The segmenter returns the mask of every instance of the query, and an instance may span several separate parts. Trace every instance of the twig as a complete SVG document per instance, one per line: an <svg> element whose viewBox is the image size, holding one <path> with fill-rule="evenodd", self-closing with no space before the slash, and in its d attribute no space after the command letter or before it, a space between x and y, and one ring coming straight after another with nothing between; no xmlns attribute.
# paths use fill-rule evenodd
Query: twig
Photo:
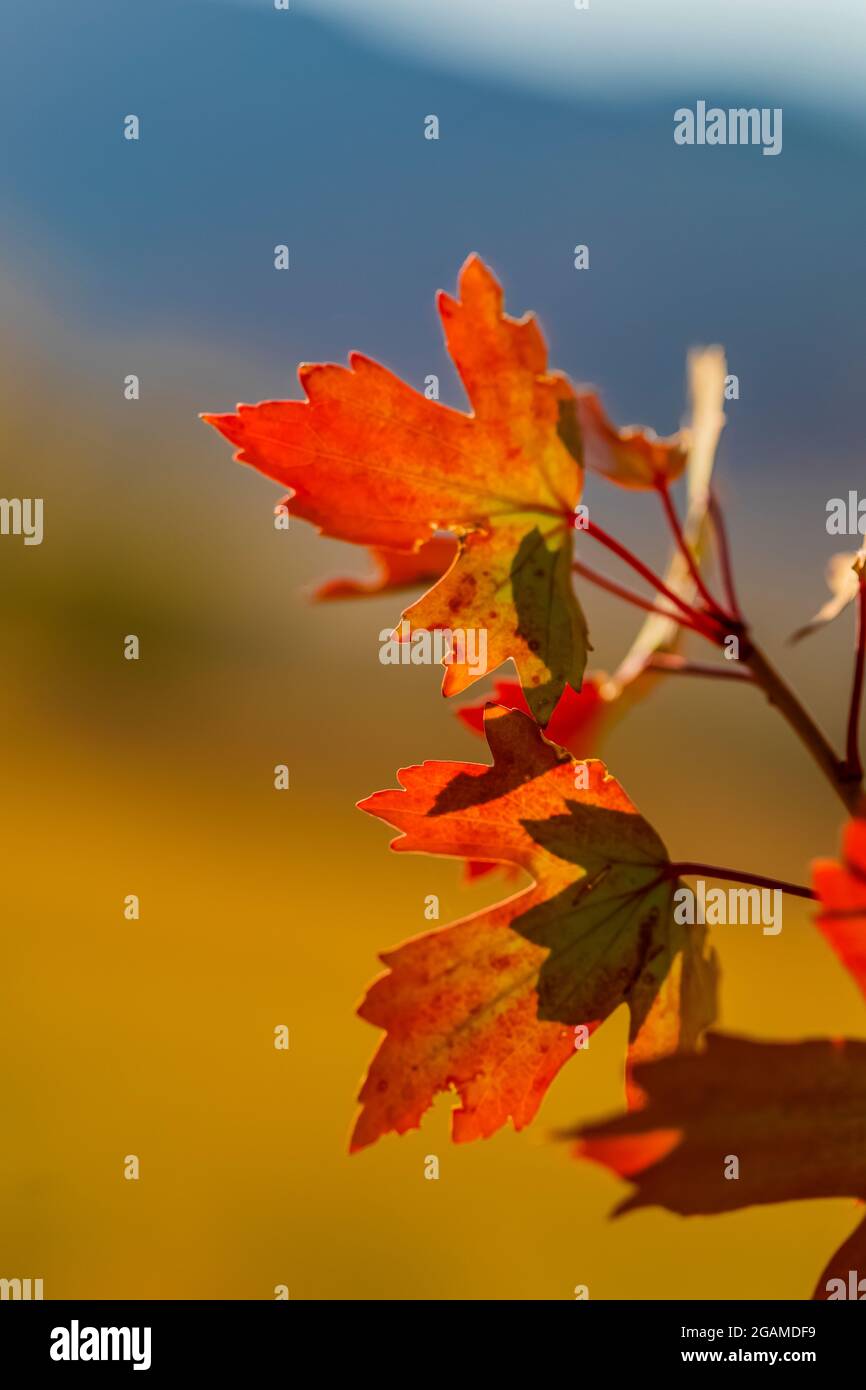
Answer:
<svg viewBox="0 0 866 1390"><path fill-rule="evenodd" d="M624 586L608 578L579 562L573 562L572 567L573 571L608 592L623 600L640 608L644 611L663 617L702 634L703 630L677 612L664 609Z"/></svg>
<svg viewBox="0 0 866 1390"><path fill-rule="evenodd" d="M740 623L744 621L735 590L732 560L727 531L721 506L715 493L711 491L709 497L709 510L715 533L723 582L731 613Z"/></svg>
<svg viewBox="0 0 866 1390"><path fill-rule="evenodd" d="M692 580L710 612L722 615L718 604L706 587L691 547L685 537L670 492L669 484L664 477L660 477L656 483L656 490L660 498L677 545L687 564Z"/></svg>
<svg viewBox="0 0 866 1390"><path fill-rule="evenodd" d="M810 888L768 876L750 874L736 870L692 862L679 862L668 865L666 877L694 876L739 882L762 888L777 889L787 894L814 900L818 895Z"/></svg>
<svg viewBox="0 0 866 1390"><path fill-rule="evenodd" d="M746 655L742 658L771 704L776 706L813 757L848 810L854 814L861 798L859 775L849 771L846 762L839 758L826 737L783 679L775 670L761 651L750 642Z"/></svg>
<svg viewBox="0 0 866 1390"><path fill-rule="evenodd" d="M757 684L751 674L736 667L727 667L691 661L674 654L656 653L649 657L646 664L648 668L670 674L692 675L720 679L729 679L752 684Z"/></svg>
<svg viewBox="0 0 866 1390"><path fill-rule="evenodd" d="M713 626L689 604L673 592L656 574L628 549L602 529L596 522L590 520L585 533L596 539L636 572L652 587L682 612L688 620L688 625L693 627L712 642L718 644L719 638Z"/></svg>

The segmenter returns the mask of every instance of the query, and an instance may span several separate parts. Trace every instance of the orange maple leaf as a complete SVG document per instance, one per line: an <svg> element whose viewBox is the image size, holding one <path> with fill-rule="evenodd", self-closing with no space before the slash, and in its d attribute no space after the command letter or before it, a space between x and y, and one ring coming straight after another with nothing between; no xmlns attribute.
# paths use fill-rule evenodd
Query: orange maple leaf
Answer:
<svg viewBox="0 0 866 1390"><path fill-rule="evenodd" d="M463 1102L453 1118L455 1141L489 1135L510 1117L517 1129L531 1121L551 1080L575 1049L575 1026L593 1029L624 1001L631 1007L633 1044L644 1054L692 1044L695 1033L708 1023L707 1002L714 997L715 960L705 952L705 929L677 926L671 908L677 882L664 846L599 760L580 763L544 738L534 721L518 711L490 707L485 725L494 765L430 762L400 772L401 790L378 792L359 805L402 831L392 848L513 863L530 875L533 885L497 906L408 942L382 957L390 972L372 986L359 1013L387 1032L364 1083L352 1147L360 1148L387 1132L415 1128L437 1092L454 1086Z"/></svg>
<svg viewBox="0 0 866 1390"><path fill-rule="evenodd" d="M398 592L409 588L426 587L430 582L440 579L454 561L457 547L453 538L437 536L422 544L417 551L406 552L383 547L372 547L370 552L376 567L376 573L369 579L338 578L325 581L315 590L313 597L317 602L376 596Z"/></svg>
<svg viewBox="0 0 866 1390"><path fill-rule="evenodd" d="M585 1125L567 1136L580 1139L583 1156L599 1161L632 1182L634 1191L617 1206L615 1215L654 1204L684 1215L719 1213L751 1205L827 1196L866 1196L866 1042L824 1039L799 1042L761 1042L719 1033L708 1033L703 1051L669 1056L636 1067L636 1076L648 1099L644 1108L600 1123ZM739 1161L738 1181L726 1180L724 1155L736 1155Z"/></svg>
<svg viewBox="0 0 866 1390"><path fill-rule="evenodd" d="M658 437L650 430L632 426L618 431L607 417L597 393L581 391L578 396L578 418L583 445L585 466L621 486L632 489L649 489L672 484L684 471L688 456L687 437L681 434L665 438Z"/></svg>
<svg viewBox="0 0 866 1390"><path fill-rule="evenodd" d="M237 458L292 489L291 510L328 535L368 546L414 551L440 530L457 537L460 549L448 572L403 615L416 629L476 629L486 633L488 672L513 659L535 717L545 723L567 683L579 689L589 647L585 620L572 588L573 511L581 496L582 476L575 393L563 375L548 372L545 343L532 315L517 321L504 313L502 289L478 256L471 256L459 275L459 300L440 292L438 304L448 346L474 411L470 416L426 398L367 357L352 353L349 369L334 365L305 365L298 370L307 402L275 401L239 406L237 413L202 416L237 447ZM479 678L478 666L448 658L442 691L454 695Z"/></svg>
<svg viewBox="0 0 866 1390"><path fill-rule="evenodd" d="M597 751L597 734L606 721L607 702L602 692L605 677L587 676L579 692L568 688L560 699L545 730L548 739L566 749L576 758L585 758ZM519 682L503 679L496 683L492 694L460 707L456 714L464 726L479 735L483 735L485 711L491 703L532 714Z"/></svg>
<svg viewBox="0 0 866 1390"><path fill-rule="evenodd" d="M580 691L567 687L554 710L546 729L546 735L552 741L567 749L574 757L583 758L599 751L598 738L608 721L609 703L602 694L604 677L586 675ZM459 720L474 733L483 736L485 711L491 703L532 714L518 681L502 680L496 683L492 695L461 706L457 712ZM499 865L485 861L467 860L466 877L471 883L500 869L508 880L519 878L520 871L516 865Z"/></svg>

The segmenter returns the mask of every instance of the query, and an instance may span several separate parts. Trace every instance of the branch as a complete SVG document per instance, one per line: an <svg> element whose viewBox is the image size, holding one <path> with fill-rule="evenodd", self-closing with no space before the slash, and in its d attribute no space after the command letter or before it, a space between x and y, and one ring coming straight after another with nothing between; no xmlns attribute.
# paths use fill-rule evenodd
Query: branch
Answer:
<svg viewBox="0 0 866 1390"><path fill-rule="evenodd" d="M647 659L647 668L664 673L700 676L710 678L735 680L753 685L757 684L750 673L733 666L726 667L705 663L694 662L674 654L656 653Z"/></svg>
<svg viewBox="0 0 866 1390"><path fill-rule="evenodd" d="M786 720L817 763L850 813L855 813L861 799L860 776L849 769L845 761L839 758L824 734L785 682L758 648L749 643L746 655L742 658L771 704L775 706Z"/></svg>

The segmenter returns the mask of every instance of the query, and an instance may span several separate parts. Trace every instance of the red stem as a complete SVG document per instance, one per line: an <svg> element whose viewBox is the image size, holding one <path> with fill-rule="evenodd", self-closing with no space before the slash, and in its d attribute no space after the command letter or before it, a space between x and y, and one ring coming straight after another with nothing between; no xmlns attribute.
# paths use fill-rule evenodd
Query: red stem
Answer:
<svg viewBox="0 0 866 1390"><path fill-rule="evenodd" d="M704 663L693 662L675 654L657 653L647 659L647 668L666 673L692 675L720 679L735 680L751 684L757 684L749 672L730 666L726 667Z"/></svg>
<svg viewBox="0 0 866 1390"><path fill-rule="evenodd" d="M589 567L575 561L572 565L573 571L615 596L638 607L644 611L664 617L702 634L704 630L687 621L683 615L662 608L633 591L600 574ZM733 672L725 674L737 674Z"/></svg>
<svg viewBox="0 0 866 1390"><path fill-rule="evenodd" d="M745 624L737 597L733 577L733 567L726 527L721 507L715 494L711 492L709 498L709 509L715 532L722 576L728 603L732 614L739 622Z"/></svg>
<svg viewBox="0 0 866 1390"><path fill-rule="evenodd" d="M692 627L717 645L719 640L713 628L705 622L703 616L677 595L634 554L606 532L591 519L586 528L586 534L593 537L610 550L683 613L688 621L687 625Z"/></svg>
<svg viewBox="0 0 866 1390"><path fill-rule="evenodd" d="M692 862L680 862L669 864L666 877L695 876L740 882L761 888L777 889L791 895L814 900L818 895L810 888L768 876L749 874L736 870Z"/></svg>
<svg viewBox="0 0 866 1390"><path fill-rule="evenodd" d="M664 510L678 547L687 563L691 577L700 595L711 613L721 613L719 605L709 592L703 580L690 545L686 540L670 492L669 485L666 478L658 477L656 484L656 489L661 499Z"/></svg>
<svg viewBox="0 0 866 1390"><path fill-rule="evenodd" d="M854 670L847 728L846 753L846 769L851 778L859 780L864 775L859 748L859 727L864 675L864 655L866 655L866 577L862 573L859 577L857 636Z"/></svg>

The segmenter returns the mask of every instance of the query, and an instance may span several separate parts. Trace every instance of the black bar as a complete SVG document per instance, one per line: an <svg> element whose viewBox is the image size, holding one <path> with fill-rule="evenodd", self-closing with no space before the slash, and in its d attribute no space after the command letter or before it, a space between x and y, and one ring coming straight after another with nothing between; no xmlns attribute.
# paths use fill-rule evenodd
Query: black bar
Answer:
<svg viewBox="0 0 866 1390"><path fill-rule="evenodd" d="M379 1380L375 1365L425 1366L438 1349L446 1367L466 1316L486 1377L499 1362L514 1372L514 1356L526 1357L540 1375L548 1352L558 1349L546 1372L553 1376L564 1346L571 1345L574 1366L588 1375L600 1356L614 1377L631 1368L650 1375L677 1367L701 1371L708 1365L778 1368L803 1366L823 1376L855 1365L863 1344L866 1315L839 1302L576 1302L544 1307L536 1303L504 1304L471 1301L462 1315L452 1303L401 1302L398 1322L381 1302L214 1302L192 1301L108 1302L25 1301L0 1303L0 1363L5 1371L16 1362L22 1373L51 1371L52 1376L124 1374L154 1377L188 1371L200 1381L256 1368L256 1377L270 1369L310 1381L341 1359ZM536 1340L549 1327L558 1338L553 1344ZM300 1370L307 1354L313 1355L318 1369ZM78 1359L54 1359L54 1354L78 1352ZM85 1359L93 1349L106 1359Z"/></svg>

